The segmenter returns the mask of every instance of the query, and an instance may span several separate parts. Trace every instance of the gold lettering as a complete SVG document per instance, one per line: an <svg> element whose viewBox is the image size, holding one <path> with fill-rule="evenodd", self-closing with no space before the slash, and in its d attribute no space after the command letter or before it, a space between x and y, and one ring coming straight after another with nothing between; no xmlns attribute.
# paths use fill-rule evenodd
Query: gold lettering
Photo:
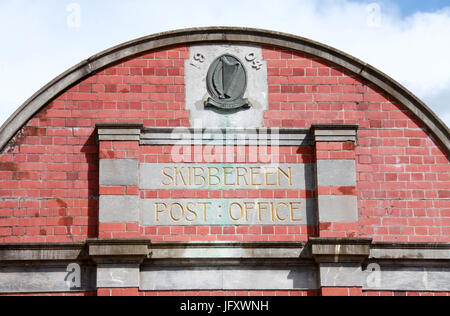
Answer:
<svg viewBox="0 0 450 316"><path fill-rule="evenodd" d="M159 214L162 213L166 212L167 210L167 205L164 203L155 203L155 218L156 222L159 222ZM162 211L161 209L160 211L159 206L163 206L164 208Z"/></svg>
<svg viewBox="0 0 450 316"><path fill-rule="evenodd" d="M204 222L207 222L207 209L209 205L212 205L212 203L208 202L199 202L198 204L202 206L203 206L203 214Z"/></svg>
<svg viewBox="0 0 450 316"><path fill-rule="evenodd" d="M263 185L263 183L255 183L255 176L257 175L261 175L261 168L259 167L252 167L251 169L250 167L251 175L251 184L252 186L257 185Z"/></svg>
<svg viewBox="0 0 450 316"><path fill-rule="evenodd" d="M244 215L243 213L244 213L243 207L238 203L235 202L231 204L229 208L229 213L230 219L232 219L234 221L240 221ZM232 210L234 205L238 206L240 210L240 216L239 218L235 218L233 215Z"/></svg>
<svg viewBox="0 0 450 316"><path fill-rule="evenodd" d="M195 167L194 170L194 179L195 177L194 184L197 186L202 186L206 184L206 180L204 176L205 171L204 170L203 168L199 167ZM197 180L199 177L201 180L201 184L199 184L198 185ZM201 171L201 174L198 174L198 171Z"/></svg>
<svg viewBox="0 0 450 316"><path fill-rule="evenodd" d="M190 166L188 169L188 182L189 186L192 186L192 177L191 175L192 171Z"/></svg>
<svg viewBox="0 0 450 316"><path fill-rule="evenodd" d="M269 175L275 175L277 174L275 170L277 169L271 167L269 168L265 168L264 171L265 185L268 186L275 186L278 184L276 183L269 183ZM280 185L279 182L278 185Z"/></svg>
<svg viewBox="0 0 450 316"><path fill-rule="evenodd" d="M245 209L245 218L248 223L248 211L253 210L255 210L255 203L246 203L248 202L244 203Z"/></svg>
<svg viewBox="0 0 450 316"><path fill-rule="evenodd" d="M289 186L291 186L293 185L292 180L292 168L290 167L287 169L290 171L286 172L281 168L278 168L278 185L281 186L281 175L284 175L288 180Z"/></svg>
<svg viewBox="0 0 450 316"><path fill-rule="evenodd" d="M287 207L288 207L290 206L286 203L279 203L278 205L277 203L276 210L276 216L279 221L284 222L288 219L288 217L284 218L285 219L280 218L279 213L279 208L282 204L283 205Z"/></svg>
<svg viewBox="0 0 450 316"><path fill-rule="evenodd" d="M237 185L240 186L241 184L240 178L241 180L241 177L244 181L246 186L248 186L249 185L247 180L247 176L248 172L247 168L242 167L238 167L237 170ZM242 175L241 171L245 171L244 172Z"/></svg>
<svg viewBox="0 0 450 316"><path fill-rule="evenodd" d="M228 167L224 167L223 170L224 181L224 185L228 186L232 186L236 184L234 183L228 183L228 176L232 175L233 173L233 169L235 168Z"/></svg>
<svg viewBox="0 0 450 316"><path fill-rule="evenodd" d="M195 203L189 202L191 203L187 203L186 208L188 212L194 215L194 218L193 219L189 219L186 215L186 220L189 222L193 222L197 220L198 218L197 212L196 211L192 209L191 205L194 206L195 206Z"/></svg>
<svg viewBox="0 0 450 316"><path fill-rule="evenodd" d="M174 181L173 177L166 172L166 170L172 171L172 168L165 167L162 171L163 175L164 176L168 178L166 179L170 179L170 182L169 183L165 183L163 178L162 183L164 186L168 186L172 185L173 181Z"/></svg>
<svg viewBox="0 0 450 316"><path fill-rule="evenodd" d="M175 172L174 170L175 176L174 175L175 179L175 186L178 186L178 175L179 175L185 187L187 185L184 177L182 172L184 168L182 167L179 171L177 167L175 167Z"/></svg>
<svg viewBox="0 0 450 316"><path fill-rule="evenodd" d="M219 176L220 170L218 168L214 167L210 167L209 169L208 167L208 175L209 183L207 183L211 186L215 186L220 185L221 181ZM212 180L213 178L217 179L217 183L214 183L213 185ZM211 170L215 170L217 173L214 175L212 174Z"/></svg>
<svg viewBox="0 0 450 316"><path fill-rule="evenodd" d="M170 217L171 217L173 221L178 222L182 220L184 216L184 210L183 206L179 203L175 203L171 205L170 210ZM181 212L180 218L175 218L173 214L174 208L176 206L178 206L180 208Z"/></svg>
<svg viewBox="0 0 450 316"><path fill-rule="evenodd" d="M267 210L268 203L264 202L259 202L257 203L258 207L258 219L260 223L262 220L262 211L267 211L268 209ZM261 206L265 205L265 207L264 208ZM272 221L273 223L273 220Z"/></svg>
<svg viewBox="0 0 450 316"><path fill-rule="evenodd" d="M291 202L290 205L290 216L291 222L302 222L302 220L300 219L295 219L294 217L294 213L295 211L299 211L300 209L301 202ZM294 207L294 205L299 205L299 207Z"/></svg>
<svg viewBox="0 0 450 316"><path fill-rule="evenodd" d="M271 220L273 224L275 220L274 219L274 203L272 203L274 202L270 203L270 204Z"/></svg>

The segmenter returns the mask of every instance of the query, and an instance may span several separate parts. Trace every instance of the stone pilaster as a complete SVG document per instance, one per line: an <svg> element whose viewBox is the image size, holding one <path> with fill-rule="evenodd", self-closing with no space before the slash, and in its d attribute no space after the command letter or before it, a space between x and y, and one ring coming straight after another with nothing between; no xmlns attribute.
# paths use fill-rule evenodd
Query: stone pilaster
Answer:
<svg viewBox="0 0 450 316"><path fill-rule="evenodd" d="M114 289L123 289L132 290L136 293L139 293L140 281L140 265L149 255L150 240L99 240L87 240L89 255L97 265L97 293L99 296L112 295Z"/></svg>
<svg viewBox="0 0 450 316"><path fill-rule="evenodd" d="M120 124L97 124L97 129L100 152L100 157L99 184L100 188L99 217L99 238L137 238L139 235L139 218L140 214L139 191L139 143L142 125L136 124Z"/></svg>
<svg viewBox="0 0 450 316"><path fill-rule="evenodd" d="M310 241L312 249L312 256L319 265L319 276L321 292L322 296L361 296L364 284L364 275L362 267L362 263L369 258L372 239L350 239L328 238L311 238Z"/></svg>
<svg viewBox="0 0 450 316"><path fill-rule="evenodd" d="M358 126L354 125L313 125L312 132L315 142L317 163L316 168L316 172L318 207L319 231L320 237L357 237L359 233L358 222L358 212L356 186L357 178L356 170L355 151L357 144L357 132Z"/></svg>

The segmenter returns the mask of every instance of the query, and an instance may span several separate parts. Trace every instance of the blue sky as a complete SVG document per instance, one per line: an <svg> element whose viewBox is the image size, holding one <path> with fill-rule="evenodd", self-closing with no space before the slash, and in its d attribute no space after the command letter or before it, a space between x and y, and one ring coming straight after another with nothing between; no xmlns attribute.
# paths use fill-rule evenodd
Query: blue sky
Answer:
<svg viewBox="0 0 450 316"><path fill-rule="evenodd" d="M386 2L390 2L399 7L401 12L402 16L408 16L417 12L434 12L441 9L450 6L450 0L394 0L388 0L386 1L380 1L381 3ZM370 3L374 1L360 1L366 3Z"/></svg>
<svg viewBox="0 0 450 316"><path fill-rule="evenodd" d="M285 32L309 38L340 49L373 65L397 80L426 102L446 123L450 125L450 39L450 1L434 0L375 0L228 0L226 10L221 2L206 0L168 0L164 1L148 0L0 0L0 35L4 49L0 50L0 121L4 122L12 113L36 91L56 76L81 61L107 48L138 37L169 30L197 26L213 26L222 25L255 27Z"/></svg>

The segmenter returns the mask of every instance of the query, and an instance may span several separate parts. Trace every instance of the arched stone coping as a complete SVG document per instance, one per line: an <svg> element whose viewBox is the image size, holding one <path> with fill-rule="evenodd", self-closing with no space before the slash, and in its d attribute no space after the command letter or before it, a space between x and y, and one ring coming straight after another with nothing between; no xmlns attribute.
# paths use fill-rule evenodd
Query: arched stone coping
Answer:
<svg viewBox="0 0 450 316"><path fill-rule="evenodd" d="M437 116L431 109L403 86L382 72L354 57L326 45L304 38L283 33L256 29L228 27L207 27L186 29L156 34L130 41L114 47L91 57L68 70L53 80L37 92L20 107L4 124L0 130L0 149L3 149L19 130L39 111L55 98L79 82L97 72L125 59L153 50L157 50L176 45L225 42L230 43L242 43L273 46L300 52L315 56L340 67L352 74L357 75L382 91L404 106L416 116L443 147L447 155L450 154L450 130Z"/></svg>

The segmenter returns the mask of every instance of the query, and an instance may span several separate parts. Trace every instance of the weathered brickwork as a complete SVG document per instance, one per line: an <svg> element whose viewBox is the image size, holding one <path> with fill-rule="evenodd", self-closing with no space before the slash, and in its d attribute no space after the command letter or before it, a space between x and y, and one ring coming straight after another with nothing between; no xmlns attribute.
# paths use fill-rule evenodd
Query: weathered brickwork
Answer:
<svg viewBox="0 0 450 316"><path fill-rule="evenodd" d="M98 169L99 147L95 139L95 124L99 122L140 122L147 126L189 126L188 114L184 109L184 61L188 56L188 48L183 46L144 55L109 68L83 81L59 97L33 118L10 143L0 157L0 173L2 181L0 187L0 242L8 243L27 242L66 242L81 241L98 236ZM100 153L112 158L122 156L120 148L106 148Z"/></svg>
<svg viewBox="0 0 450 316"><path fill-rule="evenodd" d="M269 110L266 114L266 125L276 127L291 127L308 128L313 124L359 124L358 145L355 150L357 166L357 191L360 220L359 235L372 237L377 241L418 242L450 242L450 236L450 193L449 189L450 169L448 158L438 144L434 142L422 125L406 110L366 83L318 59L313 59L301 54L276 49L264 48L264 57L268 62L270 99ZM334 159L347 159L346 148L337 148ZM330 144L322 144L328 151ZM333 159L333 152L329 158Z"/></svg>
<svg viewBox="0 0 450 316"><path fill-rule="evenodd" d="M251 167L267 164L267 160L252 154L261 148L253 146L236 146L233 153L223 146L191 146L191 155L175 156L173 142L151 144L153 134L170 135L166 128L194 128L192 111L187 111L185 66L197 67L207 56L191 54L190 43L146 53L117 63L91 75L62 93L34 115L9 142L0 155L0 250L12 257L18 254L26 256L36 249L7 248L14 244L40 243L45 246L51 243L81 243L90 263L108 272L126 271L119 278L130 288L123 288L113 280L98 278L97 286L84 284L79 292L41 295L118 296L448 296L448 292L390 291L367 291L364 276L373 271L360 263L379 256L397 260L394 249L408 253L408 260L422 259L430 264L420 272L411 264L391 278L401 278L410 266L416 278L424 270L428 279L422 284L397 284L402 289L448 289L440 278L446 273L445 267L438 269L432 263L448 260L444 243L450 243L450 164L447 150L426 127L426 122L419 119L404 105L369 82L319 58L288 50L262 45L262 61L250 53L243 62L250 71L260 71L257 78L264 78L267 64L267 87L258 92L268 99L268 109L259 110L266 128L284 131L286 145L271 147L267 156L277 151L276 162L305 173L296 189L284 189L253 183L245 188L226 184L226 180L215 187L205 183L201 189L191 185L166 184L140 180L157 164L185 165L202 164L238 165ZM162 278L144 288L139 282L146 270L160 265L168 271L185 259L187 272L197 261L201 267L230 267L228 263L247 260L268 268L241 272L247 279L273 272L280 276L273 284L284 290L247 290L249 283L204 283L191 287L173 285L175 289L213 289L220 288L245 290L171 291L142 291L138 289L171 289ZM230 207L223 223L218 210L209 221L196 216L187 227L184 209L180 219L174 219L170 212L160 221L142 212L160 212L152 209L154 201L254 201L283 199L305 205L307 215L292 226L294 210L291 202L290 224L271 208L271 223L254 215L242 223L232 217ZM291 267L295 259L304 265L294 271L277 269L285 263ZM164 248L155 247L156 263L149 264L153 254L145 240ZM65 261L73 250L59 249L55 252ZM54 248L38 255L44 257L53 255ZM414 243L437 243L423 248ZM116 174L117 165L126 170ZM61 286L56 278L48 281ZM290 274L287 283L283 273Z"/></svg>
<svg viewBox="0 0 450 316"><path fill-rule="evenodd" d="M36 115L11 142L0 158L1 177L0 242L50 242L77 241L97 236L98 190L98 146L95 141L95 122L139 122L147 126L189 126L189 113L184 110L184 61L189 55L188 47L178 47L165 51L147 54L107 69L75 86ZM370 236L379 241L450 242L450 191L447 184L450 179L448 158L411 115L387 97L379 93L366 84L320 61L301 54L266 48L262 51L268 63L270 110L265 114L267 127L289 127L308 128L314 123L359 124L358 145L355 149L358 175L357 190L360 217L359 236ZM146 146L136 149L135 156L143 162L171 162L170 147ZM312 148L282 148L280 150L280 162L294 163L313 162ZM294 196L295 192L239 192L224 192L225 197ZM109 158L126 158L120 148L103 148L100 154ZM337 148L328 159L347 159L346 148ZM240 233L236 230L230 240L244 240L248 227ZM189 195L193 192L159 192L170 196ZM143 234L158 238L155 229L145 228ZM261 235L261 240L280 239L273 234ZM197 234L201 240L209 228L201 228ZM286 236L286 240L299 240L298 236ZM255 235L249 234L249 240L255 240ZM322 145L330 151L330 143ZM216 235L225 235L219 228ZM195 192L200 196L206 192ZM161 232L171 231L160 228Z"/></svg>

